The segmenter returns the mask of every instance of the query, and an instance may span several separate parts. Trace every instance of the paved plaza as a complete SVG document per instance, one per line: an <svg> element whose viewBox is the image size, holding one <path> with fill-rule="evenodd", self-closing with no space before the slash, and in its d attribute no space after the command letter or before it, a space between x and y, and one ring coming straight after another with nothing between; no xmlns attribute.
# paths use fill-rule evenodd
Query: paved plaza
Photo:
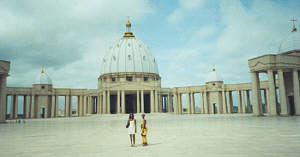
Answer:
<svg viewBox="0 0 300 157"><path fill-rule="evenodd" d="M146 115L149 126L149 133L148 138L149 146L145 147L141 146L141 139L138 133L137 135L137 147L129 147L130 143L125 126L128 115L96 115L88 117L59 118L53 119L32 119L28 120L24 123L18 123L14 120L0 126L0 156L25 156L29 157L80 156L84 157L109 156L117 157L118 156L129 157L135 156L139 157L156 156L182 156L186 157L203 156L228 156L232 157L255 156L277 157L299 156L300 152L300 117L255 117L251 115L185 115L163 114L150 114ZM138 123L138 132L140 132L139 125L141 121L140 115L135 115Z"/></svg>

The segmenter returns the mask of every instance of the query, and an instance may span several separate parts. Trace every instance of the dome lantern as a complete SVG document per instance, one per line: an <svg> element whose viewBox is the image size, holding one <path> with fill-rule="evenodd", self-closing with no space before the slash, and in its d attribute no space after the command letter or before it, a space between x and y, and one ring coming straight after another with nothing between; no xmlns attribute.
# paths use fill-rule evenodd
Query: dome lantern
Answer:
<svg viewBox="0 0 300 157"><path fill-rule="evenodd" d="M36 79L35 84L46 84L51 85L52 83L52 81L48 74L45 72L44 66L43 66L40 74Z"/></svg>
<svg viewBox="0 0 300 157"><path fill-rule="evenodd" d="M135 37L131 31L131 22L128 20L126 24L126 31L123 36L124 38L131 37Z"/></svg>

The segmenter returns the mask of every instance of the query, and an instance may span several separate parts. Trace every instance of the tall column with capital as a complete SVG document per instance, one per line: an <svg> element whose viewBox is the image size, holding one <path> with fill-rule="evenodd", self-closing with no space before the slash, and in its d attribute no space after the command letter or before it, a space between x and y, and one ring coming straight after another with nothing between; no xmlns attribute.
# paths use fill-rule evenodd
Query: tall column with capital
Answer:
<svg viewBox="0 0 300 157"><path fill-rule="evenodd" d="M209 103L207 97L207 92L205 91L203 95L204 101L205 110L205 114L209 114Z"/></svg>
<svg viewBox="0 0 300 157"><path fill-rule="evenodd" d="M52 98L51 103L51 118L54 118L55 116L55 102L56 104L55 99L55 95L52 95L51 98Z"/></svg>
<svg viewBox="0 0 300 157"><path fill-rule="evenodd" d="M78 117L82 116L82 96L80 95L78 96L77 97L77 115Z"/></svg>
<svg viewBox="0 0 300 157"><path fill-rule="evenodd" d="M175 114L178 114L178 102L177 93L174 93L174 110Z"/></svg>
<svg viewBox="0 0 300 157"><path fill-rule="evenodd" d="M194 93L191 93L191 113L194 114L195 112L195 104Z"/></svg>
<svg viewBox="0 0 300 157"><path fill-rule="evenodd" d="M272 70L268 70L268 79L269 93L269 97L270 101L268 103L270 111L268 111L270 115L277 115L276 104L276 97L275 82L274 74Z"/></svg>
<svg viewBox="0 0 300 157"><path fill-rule="evenodd" d="M120 104L120 99L121 101L120 96L120 92L118 89L117 94L117 108L116 106L117 113L121 113Z"/></svg>
<svg viewBox="0 0 300 157"><path fill-rule="evenodd" d="M154 100L155 102L154 97L154 92L155 91L151 90L150 95L150 103L151 107L150 108L150 112L152 113L155 111L154 106L155 106L154 103L155 105Z"/></svg>
<svg viewBox="0 0 300 157"><path fill-rule="evenodd" d="M179 114L182 114L183 111L182 106L182 94L180 93L178 93L178 97L179 107Z"/></svg>
<svg viewBox="0 0 300 157"><path fill-rule="evenodd" d="M103 108L102 105L103 107L102 102L102 97L100 93L99 92L97 97L95 98L97 98L96 101L97 106L96 104L97 108L97 114L101 114L103 112Z"/></svg>
<svg viewBox="0 0 300 157"><path fill-rule="evenodd" d="M247 112L250 113L251 112L251 108L250 99L250 91L248 90L246 90L246 94L247 104L247 109L246 114Z"/></svg>
<svg viewBox="0 0 300 157"><path fill-rule="evenodd" d="M187 93L187 113L190 114L191 112L191 97L190 93Z"/></svg>
<svg viewBox="0 0 300 157"><path fill-rule="evenodd" d="M201 95L201 106L202 104L201 110L201 114L205 114L205 102L204 98L205 100L204 96L204 92L202 92Z"/></svg>
<svg viewBox="0 0 300 157"><path fill-rule="evenodd" d="M87 96L85 95L83 95L83 115L84 117L87 113Z"/></svg>
<svg viewBox="0 0 300 157"><path fill-rule="evenodd" d="M226 100L226 92L224 91L222 91L222 95L223 107L223 114L226 114L227 113Z"/></svg>
<svg viewBox="0 0 300 157"><path fill-rule="evenodd" d="M14 114L13 113L14 117L14 118L18 118L18 95L14 95L14 105L13 103L14 107L14 112L13 110Z"/></svg>
<svg viewBox="0 0 300 157"><path fill-rule="evenodd" d="M102 101L103 99L102 104L103 110L102 108L102 113L105 114L107 113L107 104L106 100L107 96L106 97L106 92L105 89L102 93Z"/></svg>
<svg viewBox="0 0 300 157"><path fill-rule="evenodd" d="M158 98L158 92L159 91L155 90L155 111L153 112L158 112L159 99Z"/></svg>
<svg viewBox="0 0 300 157"><path fill-rule="evenodd" d="M110 96L110 92L108 89L107 94L107 112L105 113L111 114L110 108L111 106Z"/></svg>
<svg viewBox="0 0 300 157"><path fill-rule="evenodd" d="M229 91L228 94L228 103L227 108L228 106L227 110L229 114L231 114L233 109L233 104L232 91Z"/></svg>
<svg viewBox="0 0 300 157"><path fill-rule="evenodd" d="M168 97L167 100L168 98L167 107L167 112L171 113L172 111L172 107L171 98L172 98L170 94L171 93L168 93Z"/></svg>
<svg viewBox="0 0 300 157"><path fill-rule="evenodd" d="M239 89L237 92L238 108L238 113L242 113L242 103L241 96L241 92Z"/></svg>
<svg viewBox="0 0 300 157"><path fill-rule="evenodd" d="M279 87L280 99L281 113L279 114L284 115L288 115L287 99L286 93L285 82L283 71L280 68L278 71L278 79ZM271 109L272 111L272 108Z"/></svg>
<svg viewBox="0 0 300 157"><path fill-rule="evenodd" d="M64 116L67 117L69 116L69 97L67 94L65 97L65 112Z"/></svg>
<svg viewBox="0 0 300 157"><path fill-rule="evenodd" d="M140 94L138 89L137 91L137 95L136 93L137 97L137 112L135 113L140 113Z"/></svg>
<svg viewBox="0 0 300 157"><path fill-rule="evenodd" d="M241 101L242 113L246 113L245 108L246 110L245 101L245 97L243 89L241 92Z"/></svg>
<svg viewBox="0 0 300 157"><path fill-rule="evenodd" d="M141 113L144 113L145 112L144 107L144 92L145 91L141 90Z"/></svg>
<svg viewBox="0 0 300 157"><path fill-rule="evenodd" d="M253 110L253 114L257 116L261 116L262 115L261 104L261 99L260 86L259 73L257 72L251 72L252 88L252 102Z"/></svg>
<svg viewBox="0 0 300 157"><path fill-rule="evenodd" d="M293 88L294 92L294 99L295 109L295 113L296 115L300 115L300 94L299 79L299 73L297 69L293 69L293 84L294 90Z"/></svg>
<svg viewBox="0 0 300 157"><path fill-rule="evenodd" d="M31 100L30 104L31 102L30 106L31 104L30 113L30 118L35 118L35 95L31 95Z"/></svg>
<svg viewBox="0 0 300 157"><path fill-rule="evenodd" d="M58 116L59 106L59 97L57 94L56 97L55 102L56 100L55 105L55 112L54 117L57 117Z"/></svg>
<svg viewBox="0 0 300 157"><path fill-rule="evenodd" d="M125 108L125 92L123 89L121 93L122 97L121 102L122 109L122 113L125 114L126 113Z"/></svg>
<svg viewBox="0 0 300 157"><path fill-rule="evenodd" d="M3 122L7 121L6 120L6 111L7 105L6 98L7 100L6 91L6 77L8 77L4 74L2 74L2 76L0 78L0 123Z"/></svg>

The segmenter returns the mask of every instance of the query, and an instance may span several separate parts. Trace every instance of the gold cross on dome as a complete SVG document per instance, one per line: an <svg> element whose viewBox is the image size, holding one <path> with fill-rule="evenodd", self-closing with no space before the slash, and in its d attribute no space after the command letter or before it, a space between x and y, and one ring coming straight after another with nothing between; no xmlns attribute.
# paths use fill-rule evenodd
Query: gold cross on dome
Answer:
<svg viewBox="0 0 300 157"><path fill-rule="evenodd" d="M295 26L295 22L298 20L294 19L294 16L293 19L290 20L293 24L292 32L296 32L297 30L297 28Z"/></svg>

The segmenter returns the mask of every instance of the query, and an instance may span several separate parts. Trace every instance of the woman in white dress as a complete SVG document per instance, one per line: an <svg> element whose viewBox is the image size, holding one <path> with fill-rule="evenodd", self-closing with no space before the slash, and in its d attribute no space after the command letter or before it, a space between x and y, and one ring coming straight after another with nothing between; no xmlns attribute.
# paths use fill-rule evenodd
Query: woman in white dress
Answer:
<svg viewBox="0 0 300 157"><path fill-rule="evenodd" d="M134 119L134 115L135 114L131 113L129 114L129 118L127 122L126 128L128 128L128 133L130 137L131 146L133 147L135 146L135 142L136 126L136 120Z"/></svg>

